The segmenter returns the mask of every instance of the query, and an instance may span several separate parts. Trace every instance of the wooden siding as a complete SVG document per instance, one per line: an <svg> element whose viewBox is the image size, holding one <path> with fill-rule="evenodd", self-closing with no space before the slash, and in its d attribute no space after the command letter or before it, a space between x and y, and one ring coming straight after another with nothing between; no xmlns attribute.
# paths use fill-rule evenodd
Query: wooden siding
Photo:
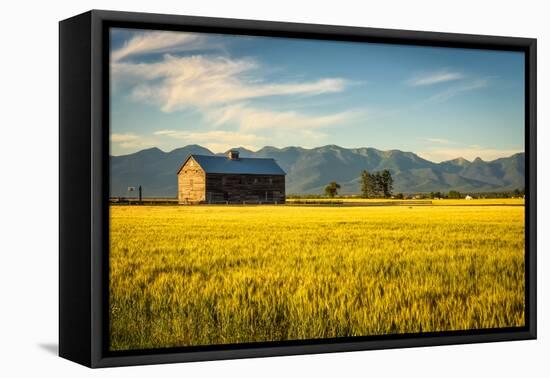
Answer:
<svg viewBox="0 0 550 378"><path fill-rule="evenodd" d="M206 183L206 176L204 171L194 159L190 158L182 168L178 174L178 203L200 203L205 201Z"/></svg>
<svg viewBox="0 0 550 378"><path fill-rule="evenodd" d="M206 176L206 184L205 203L285 203L285 175L255 175L233 174L218 174L208 173Z"/></svg>

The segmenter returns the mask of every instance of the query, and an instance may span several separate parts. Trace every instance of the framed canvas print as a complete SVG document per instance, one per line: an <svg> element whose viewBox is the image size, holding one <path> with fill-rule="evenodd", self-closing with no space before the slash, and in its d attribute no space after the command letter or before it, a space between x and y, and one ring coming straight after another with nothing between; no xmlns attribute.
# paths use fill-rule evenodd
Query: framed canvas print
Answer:
<svg viewBox="0 0 550 378"><path fill-rule="evenodd" d="M99 367L528 339L536 338L536 40L532 39L101 11L92 11L60 22L60 356L88 366Z"/></svg>

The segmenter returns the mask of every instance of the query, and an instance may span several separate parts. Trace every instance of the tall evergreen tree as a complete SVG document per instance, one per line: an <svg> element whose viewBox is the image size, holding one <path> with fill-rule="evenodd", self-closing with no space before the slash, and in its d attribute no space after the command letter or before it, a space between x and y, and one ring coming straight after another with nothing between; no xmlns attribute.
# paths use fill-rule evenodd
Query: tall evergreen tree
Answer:
<svg viewBox="0 0 550 378"><path fill-rule="evenodd" d="M393 179L390 171L386 169L382 172L381 177L382 188L383 196L386 198L392 197L391 196L393 189Z"/></svg>
<svg viewBox="0 0 550 378"><path fill-rule="evenodd" d="M361 193L362 197L367 198L374 198L383 196L383 197L387 198L391 196L393 189L393 179L389 170L385 170L381 172L375 172L371 173L365 170L361 174Z"/></svg>
<svg viewBox="0 0 550 378"><path fill-rule="evenodd" d="M376 181L374 175L365 170L361 173L361 193L363 198L373 198L377 196L377 192Z"/></svg>
<svg viewBox="0 0 550 378"><path fill-rule="evenodd" d="M378 197L382 195L384 186L383 184L383 180L381 172L378 171L374 173L375 189L376 196Z"/></svg>

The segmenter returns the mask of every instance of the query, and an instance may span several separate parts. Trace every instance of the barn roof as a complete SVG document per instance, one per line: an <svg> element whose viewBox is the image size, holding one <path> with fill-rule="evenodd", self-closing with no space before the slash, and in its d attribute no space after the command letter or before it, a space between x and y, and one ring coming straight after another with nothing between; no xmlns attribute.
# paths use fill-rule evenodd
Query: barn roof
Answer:
<svg viewBox="0 0 550 378"><path fill-rule="evenodd" d="M206 173L233 174L281 175L287 175L276 162L273 158L246 158L230 159L224 156L212 156L191 154L186 160L182 166L183 167L191 157L197 162Z"/></svg>

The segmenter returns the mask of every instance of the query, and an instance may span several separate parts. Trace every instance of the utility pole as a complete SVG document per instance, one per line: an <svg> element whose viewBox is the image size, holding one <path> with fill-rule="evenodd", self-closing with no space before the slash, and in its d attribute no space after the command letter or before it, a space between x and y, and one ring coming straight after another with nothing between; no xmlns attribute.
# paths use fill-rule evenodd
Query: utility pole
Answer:
<svg viewBox="0 0 550 378"><path fill-rule="evenodd" d="M142 187L140 184L139 189L139 202L141 205L142 201Z"/></svg>

